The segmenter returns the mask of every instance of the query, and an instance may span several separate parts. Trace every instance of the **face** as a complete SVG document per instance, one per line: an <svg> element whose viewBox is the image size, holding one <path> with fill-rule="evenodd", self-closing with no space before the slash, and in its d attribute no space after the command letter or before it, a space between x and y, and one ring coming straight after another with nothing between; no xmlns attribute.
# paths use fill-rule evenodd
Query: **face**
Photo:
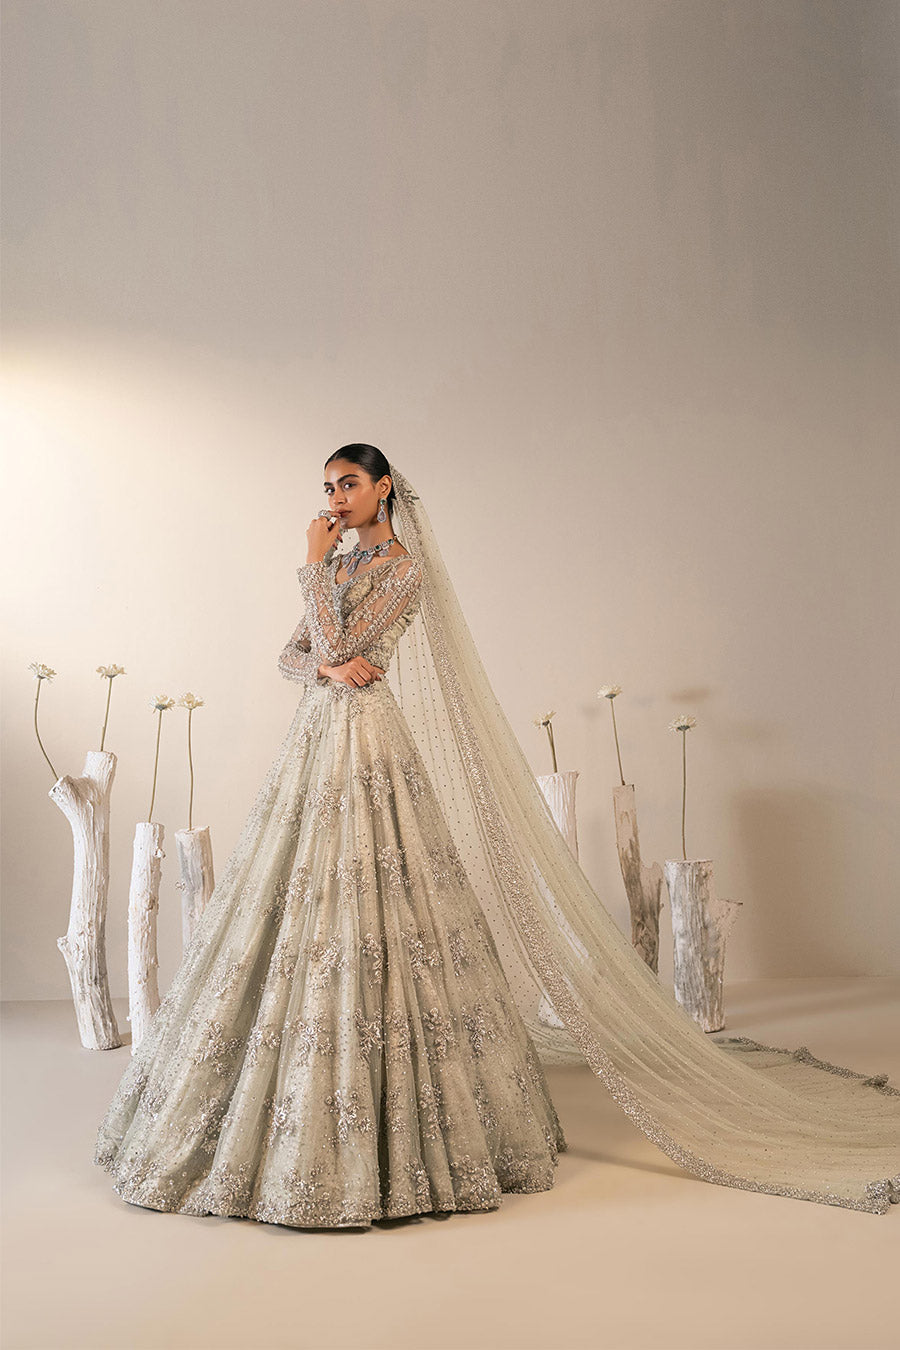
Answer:
<svg viewBox="0 0 900 1350"><path fill-rule="evenodd" d="M327 466L324 484L326 503L330 510L341 517L343 530L368 524L377 516L379 501L387 497L390 487L390 478L386 476L376 482L371 479L366 471L357 465L345 460L334 460Z"/></svg>

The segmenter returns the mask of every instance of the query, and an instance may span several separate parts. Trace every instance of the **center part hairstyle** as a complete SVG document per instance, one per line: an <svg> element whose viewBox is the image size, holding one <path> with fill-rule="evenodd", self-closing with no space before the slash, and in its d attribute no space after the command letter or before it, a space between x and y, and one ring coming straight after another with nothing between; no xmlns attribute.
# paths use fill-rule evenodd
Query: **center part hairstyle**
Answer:
<svg viewBox="0 0 900 1350"><path fill-rule="evenodd" d="M618 927L570 851L488 679L420 499L405 476L392 464L394 533L423 566L422 603L394 657L398 701L420 748L463 863L485 913L517 1005L543 1063L587 1063L639 1129L682 1168L709 1182L881 1214L900 1199L900 1092L881 1075L870 1076L816 1059L804 1045L793 1051L705 1033L660 982Z"/></svg>

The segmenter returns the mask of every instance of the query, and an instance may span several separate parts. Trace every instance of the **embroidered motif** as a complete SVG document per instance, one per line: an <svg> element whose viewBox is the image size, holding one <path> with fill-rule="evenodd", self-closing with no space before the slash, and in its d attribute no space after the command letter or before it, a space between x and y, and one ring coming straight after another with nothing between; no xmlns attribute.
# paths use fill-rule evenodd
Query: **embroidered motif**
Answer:
<svg viewBox="0 0 900 1350"><path fill-rule="evenodd" d="M384 936L380 938L370 931L363 936L360 946L360 950L363 956L371 960L371 976L373 980L380 981L384 970L387 958L387 944Z"/></svg>
<svg viewBox="0 0 900 1350"><path fill-rule="evenodd" d="M325 988L335 970L347 968L349 963L341 939L335 936L326 943L317 942L310 945L309 952L311 973L310 984L313 989Z"/></svg>
<svg viewBox="0 0 900 1350"><path fill-rule="evenodd" d="M332 1037L326 1028L324 1015L319 1014L307 1021L297 1017L290 1023L287 1030L288 1044L292 1050L298 1050L300 1061L306 1064L313 1053L333 1055L337 1052Z"/></svg>
<svg viewBox="0 0 900 1350"><path fill-rule="evenodd" d="M457 1037L452 1016L443 1014L436 1006L422 1014L422 1022L430 1034L430 1042L426 1043L426 1052L429 1063L446 1059L449 1050L457 1044Z"/></svg>
<svg viewBox="0 0 900 1350"><path fill-rule="evenodd" d="M324 1099L325 1105L331 1113L337 1117L337 1138L343 1143L347 1142L351 1129L364 1133L370 1133L374 1128L374 1122L365 1113L361 1105L358 1089L349 1090L340 1088Z"/></svg>
<svg viewBox="0 0 900 1350"><path fill-rule="evenodd" d="M214 1020L208 1024L206 1031L206 1040L192 1053L191 1060L196 1065L209 1064L217 1074L224 1075L228 1073L242 1044L242 1039L239 1035L227 1039L224 1035L224 1027L221 1022Z"/></svg>
<svg viewBox="0 0 900 1350"><path fill-rule="evenodd" d="M421 979L428 968L438 967L442 964L439 952L434 949L429 950L426 944L428 935L424 929L418 929L417 932L402 931L402 938L407 948L411 969L415 979Z"/></svg>
<svg viewBox="0 0 900 1350"><path fill-rule="evenodd" d="M363 1058L367 1058L375 1048L380 1050L383 1044L384 1035L383 1018L379 1016L367 1021L362 1008L356 1008L354 1016L354 1021L358 1036L360 1053Z"/></svg>
<svg viewBox="0 0 900 1350"><path fill-rule="evenodd" d="M463 972L464 967L469 965L471 958L469 948L459 927L448 930L448 945L450 950L454 973L459 977Z"/></svg>
<svg viewBox="0 0 900 1350"><path fill-rule="evenodd" d="M467 1032L472 1051L476 1057L481 1057L484 1052L484 1045L486 1040L496 1040L496 1033L486 1015L480 1000L473 1008L463 1013L462 1020Z"/></svg>

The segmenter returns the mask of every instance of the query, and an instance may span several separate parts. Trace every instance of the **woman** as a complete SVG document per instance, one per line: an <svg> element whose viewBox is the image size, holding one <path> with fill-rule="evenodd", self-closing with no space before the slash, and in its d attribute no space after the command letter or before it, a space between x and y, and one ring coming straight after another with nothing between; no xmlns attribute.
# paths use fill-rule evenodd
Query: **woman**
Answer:
<svg viewBox="0 0 900 1350"><path fill-rule="evenodd" d="M885 1080L747 1039L705 1036L623 937L567 848L485 674L423 508L407 479L372 446L351 444L325 462L329 510L308 527L308 561L297 569L306 612L278 661L283 674L304 686L299 708L165 999L125 1073L99 1131L95 1161L109 1170L123 1199L160 1210L238 1215L304 1227L360 1226L395 1215L498 1207L502 1192L548 1190L566 1142L544 1080L542 1061L586 1061L638 1127L683 1168L706 1181L882 1214L900 1197L900 1092ZM335 552L335 537L352 526L360 537L347 555ZM497 597L515 597L518 575L492 578Z"/></svg>
<svg viewBox="0 0 900 1350"><path fill-rule="evenodd" d="M112 1170L120 1196L147 1207L197 1214L236 1214L296 1226L368 1226L376 1219L427 1212L497 1208L502 1191L538 1191L552 1187L558 1152L567 1146L536 1053L510 991L491 934L462 867L418 749L384 676L399 638L419 610L423 565L394 537L390 518L395 495L387 461L375 447L351 446L326 462L325 496L331 508L308 526L308 562L298 570L306 614L278 660L282 674L303 684L306 691L226 873L208 904L175 981L121 1082L99 1134L96 1160ZM353 550L337 555L333 543L347 527L359 531Z"/></svg>

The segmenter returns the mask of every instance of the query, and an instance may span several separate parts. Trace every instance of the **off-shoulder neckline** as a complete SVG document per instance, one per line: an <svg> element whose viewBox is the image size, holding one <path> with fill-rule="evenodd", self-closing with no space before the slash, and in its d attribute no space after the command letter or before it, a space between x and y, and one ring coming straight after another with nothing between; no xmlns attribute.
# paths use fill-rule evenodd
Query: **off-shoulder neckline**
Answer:
<svg viewBox="0 0 900 1350"><path fill-rule="evenodd" d="M342 587L347 586L353 582L369 575L379 568L391 563L413 559L414 555L408 551L403 553L384 558L381 562L369 567L363 572L357 572L341 581L337 581L337 572L345 555L335 552L331 560L332 570L332 582L335 587Z"/></svg>

